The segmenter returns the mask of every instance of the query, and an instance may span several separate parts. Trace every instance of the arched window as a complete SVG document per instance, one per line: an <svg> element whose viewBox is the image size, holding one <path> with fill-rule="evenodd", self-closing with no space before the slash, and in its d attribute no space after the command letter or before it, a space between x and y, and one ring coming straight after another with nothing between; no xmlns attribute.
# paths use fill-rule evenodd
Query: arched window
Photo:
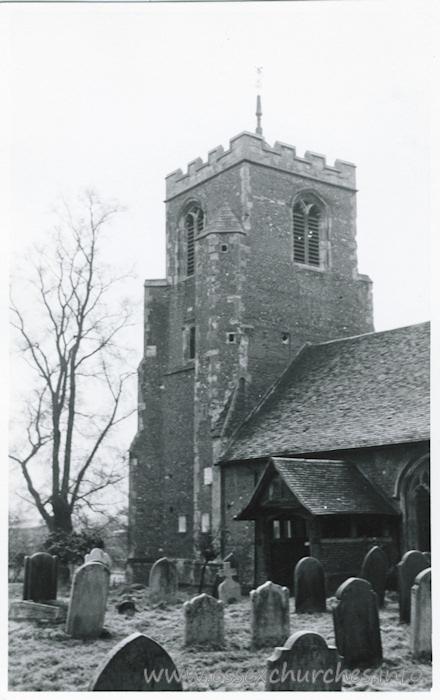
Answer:
<svg viewBox="0 0 440 700"><path fill-rule="evenodd" d="M294 255L294 261L300 263L318 267L321 263L320 256L320 233L321 211L320 207L311 199L303 198L294 204L293 215L293 233Z"/></svg>
<svg viewBox="0 0 440 700"><path fill-rule="evenodd" d="M430 461L428 455L410 468L401 480L400 489L400 494L402 509L404 516L404 544L406 549L418 549L422 551L430 551L431 529L430 524Z"/></svg>
<svg viewBox="0 0 440 700"><path fill-rule="evenodd" d="M187 213L185 216L185 229L186 239L187 259L186 272L188 276L194 275L195 263L195 239L200 232L202 231L204 223L204 217L202 209L197 206L193 206Z"/></svg>

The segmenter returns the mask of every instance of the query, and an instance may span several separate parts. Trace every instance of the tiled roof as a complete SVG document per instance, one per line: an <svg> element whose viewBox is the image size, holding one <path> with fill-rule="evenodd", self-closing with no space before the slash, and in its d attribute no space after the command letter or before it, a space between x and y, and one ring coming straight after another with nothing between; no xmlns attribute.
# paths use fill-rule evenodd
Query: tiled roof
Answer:
<svg viewBox="0 0 440 700"><path fill-rule="evenodd" d="M259 505L260 495L274 467L290 490L306 510L313 515L356 514L398 515L399 511L392 503L373 486L354 464L345 461L278 458L272 458L269 465L256 488L249 503L237 517L237 519L254 519L261 510Z"/></svg>
<svg viewBox="0 0 440 700"><path fill-rule="evenodd" d="M330 460L321 461L317 460L301 460L282 458L274 458L273 463L289 488L297 497L300 502L314 515L322 515L334 513L357 513L396 514L396 510L367 479L354 464L342 461Z"/></svg>
<svg viewBox="0 0 440 700"><path fill-rule="evenodd" d="M419 441L429 439L429 322L406 327L307 346L292 362L273 389L235 433L221 458L221 462L267 457L273 455L290 455Z"/></svg>

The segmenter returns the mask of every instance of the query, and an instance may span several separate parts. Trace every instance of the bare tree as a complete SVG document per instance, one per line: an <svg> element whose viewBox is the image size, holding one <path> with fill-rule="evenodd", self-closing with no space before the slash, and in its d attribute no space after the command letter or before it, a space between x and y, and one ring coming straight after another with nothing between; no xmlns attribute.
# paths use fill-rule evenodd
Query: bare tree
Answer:
<svg viewBox="0 0 440 700"><path fill-rule="evenodd" d="M127 349L123 348L121 336L130 323L133 306L115 291L128 276L117 277L101 262L100 247L108 226L119 207L102 203L96 194L88 191L82 201L81 216L74 215L70 204L64 203L51 245L37 252L27 284L28 296L18 304L15 297L11 305L13 326L17 333L19 350L33 373L36 382L26 398L24 427L25 435L9 456L20 467L32 501L50 530L72 531L72 514L83 503L91 505L101 491L124 476L115 464L103 463L100 459L104 445L117 425L134 411L124 409L123 391L127 378L133 373L127 370Z"/></svg>

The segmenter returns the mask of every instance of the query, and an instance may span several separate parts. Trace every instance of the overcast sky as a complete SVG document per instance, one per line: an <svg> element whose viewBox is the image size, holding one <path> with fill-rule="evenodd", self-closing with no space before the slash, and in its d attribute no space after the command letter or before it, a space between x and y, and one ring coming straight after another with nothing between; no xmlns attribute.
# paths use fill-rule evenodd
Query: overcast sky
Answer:
<svg viewBox="0 0 440 700"><path fill-rule="evenodd" d="M2 5L10 21L11 94L11 247L20 254L24 245L45 233L49 212L60 194L70 196L92 185L105 198L116 198L126 207L111 249L119 262L136 265L140 290L144 278L164 276L164 176L199 156L206 160L208 151L244 130L255 130L256 67L262 66L263 133L271 146L277 139L296 146L299 156L309 149L324 154L331 165L337 157L357 164L359 270L373 278L376 327L377 331L428 319L429 282L428 278L430 213L430 89L432 3L366 2L71 4L62 3Z"/></svg>
<svg viewBox="0 0 440 700"><path fill-rule="evenodd" d="M295 146L300 157L307 149L326 155L329 165L338 157L357 165L359 271L372 277L376 331L428 320L432 173L431 111L430 96L434 89L432 56L438 37L438 5L434 2L364 2L95 3L2 4L4 40L9 42L10 109L9 130L10 239L13 269L30 242L44 239L51 211L59 195L71 197L88 187L94 187L104 199L116 198L127 208L114 228L109 258L127 267L134 265L138 277L133 289L140 297L144 279L165 276L165 175L198 157L206 160L208 151L220 144L227 148L230 138L244 130L255 130L256 67L262 67L263 133L270 146L279 140ZM141 358L141 316L135 338Z"/></svg>

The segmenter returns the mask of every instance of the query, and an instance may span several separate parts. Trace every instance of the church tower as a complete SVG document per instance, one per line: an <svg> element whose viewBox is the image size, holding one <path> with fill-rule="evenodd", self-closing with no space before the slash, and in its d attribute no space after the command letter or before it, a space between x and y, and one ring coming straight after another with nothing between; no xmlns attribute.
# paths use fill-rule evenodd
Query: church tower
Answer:
<svg viewBox="0 0 440 700"><path fill-rule="evenodd" d="M167 279L145 281L144 356L139 368L139 422L130 457L130 563L134 577L145 581L145 568L161 556L192 560L202 532L217 539L220 526L221 486L216 459L219 446L226 440L306 343L324 341L373 331L371 280L357 270L355 165L338 159L331 167L322 155L310 152L298 158L294 147L278 142L270 147L263 138L260 107L256 133L242 132L231 140L227 151L220 146L209 152L206 162L199 158L190 163L186 172L174 171L166 179Z"/></svg>

